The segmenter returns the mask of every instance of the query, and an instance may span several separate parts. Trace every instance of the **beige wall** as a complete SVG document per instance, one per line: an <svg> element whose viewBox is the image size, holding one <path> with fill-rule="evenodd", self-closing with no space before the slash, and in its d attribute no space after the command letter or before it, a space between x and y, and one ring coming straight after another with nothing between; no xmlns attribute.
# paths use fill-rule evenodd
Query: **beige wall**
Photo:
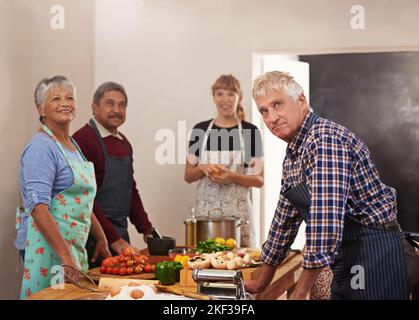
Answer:
<svg viewBox="0 0 419 320"><path fill-rule="evenodd" d="M197 122L207 119L215 115L209 88L217 76L223 73L233 73L241 80L245 95L245 104L250 115L251 62L254 51L301 51L322 52L374 48L391 48L405 46L416 46L418 42L415 12L416 1L379 1L352 1L342 0L292 1L270 0L266 1L244 0L216 1L212 0L190 1L179 0L163 1L139 1L131 0L117 1L103 0L97 3L96 42L96 85L111 78L126 85L129 97L128 121L122 129L134 146L135 174L144 204L156 226L165 234L175 236L179 243L184 243L184 230L183 221L188 214L188 207L193 205L196 185L187 185L183 180L184 165L158 165L154 158L155 149L161 143L154 140L155 134L160 128L169 128L177 133L177 121L186 121L189 129ZM350 7L356 3L364 4L366 11L366 31L353 31L350 27ZM134 243L142 247L141 239L134 239ZM186 141L177 141L183 145Z"/></svg>
<svg viewBox="0 0 419 320"><path fill-rule="evenodd" d="M20 283L19 278L17 253L12 243L15 236L14 225L14 214L18 201L18 170L20 154L25 144L39 126L37 113L33 101L33 91L37 83L41 78L59 74L65 75L75 82L78 92L79 112L71 129L76 129L89 118L90 112L87 106L94 88L94 23L95 1L91 0L42 1L24 0L0 0L0 94L2 98L0 124L1 150L1 159L0 173L2 182L0 186L0 202L2 206L0 218L0 299L17 299ZM50 28L50 7L55 4L64 4L66 16L66 30L54 31Z"/></svg>

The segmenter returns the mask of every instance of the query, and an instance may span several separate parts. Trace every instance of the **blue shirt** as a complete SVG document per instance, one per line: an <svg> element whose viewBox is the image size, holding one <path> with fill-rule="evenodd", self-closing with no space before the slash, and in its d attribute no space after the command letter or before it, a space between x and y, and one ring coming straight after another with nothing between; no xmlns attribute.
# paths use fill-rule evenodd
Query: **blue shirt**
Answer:
<svg viewBox="0 0 419 320"><path fill-rule="evenodd" d="M296 208L285 198L284 193L290 188L302 182L306 182L310 191L311 203L306 226L306 244L303 254L304 258L303 263L304 268L318 268L333 264L342 240L345 215L351 216L365 225L374 226L384 224L396 219L397 209L396 190L387 186L382 182L376 169L367 146L353 133L346 128L323 118L319 117L309 130L309 124L314 117L314 113L308 113L303 122L302 126L297 134L288 146L283 165L282 186L276 210L267 239L263 246L262 259L266 264L277 265L287 256L289 249L295 238L302 220Z"/></svg>
<svg viewBox="0 0 419 320"><path fill-rule="evenodd" d="M66 159L57 145L48 135L42 132L37 132L23 150L20 162L20 190L26 214L22 217L21 226L17 233L15 244L19 250L25 250L26 232L28 216L38 204L45 204L49 207L52 198L62 191L71 187L74 179L73 173ZM80 156L77 151L73 152L65 148L64 149L70 159L81 161Z"/></svg>

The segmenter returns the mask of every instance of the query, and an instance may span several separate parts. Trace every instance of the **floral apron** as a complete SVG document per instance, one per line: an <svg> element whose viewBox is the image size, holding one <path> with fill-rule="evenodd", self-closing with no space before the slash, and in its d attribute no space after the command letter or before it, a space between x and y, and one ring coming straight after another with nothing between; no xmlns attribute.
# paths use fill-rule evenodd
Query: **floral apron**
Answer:
<svg viewBox="0 0 419 320"><path fill-rule="evenodd" d="M96 184L93 164L87 161L73 140L73 144L77 147L77 151L84 161L71 160L61 145L50 130L45 125L41 128L54 140L71 167L75 181L71 187L61 192L51 199L50 208L50 212L57 224L60 232L67 244L74 260L82 271L88 271L88 266L87 255L85 247L89 232L91 223L91 217L93 202L96 192ZM61 266L61 261L55 252L39 231L32 216L29 215L27 230L26 250L25 255L23 278L20 298L23 299L34 293L52 285L51 281L56 272L54 266Z"/></svg>
<svg viewBox="0 0 419 320"><path fill-rule="evenodd" d="M240 239L236 239L238 244L242 247L254 247L254 234L252 218L252 208L250 198L250 188L234 183L225 184L221 185L212 181L205 175L200 181L197 188L197 216L214 218L225 217L231 217L239 219L243 222L249 221L246 223L242 223L240 229ZM207 164L221 164L231 171L245 175L245 159L244 155L245 149L242 126L240 120L238 126L240 138L240 149L231 151L227 150L217 151L207 150L207 144L208 138L215 120L212 120L204 136L201 152L200 163Z"/></svg>

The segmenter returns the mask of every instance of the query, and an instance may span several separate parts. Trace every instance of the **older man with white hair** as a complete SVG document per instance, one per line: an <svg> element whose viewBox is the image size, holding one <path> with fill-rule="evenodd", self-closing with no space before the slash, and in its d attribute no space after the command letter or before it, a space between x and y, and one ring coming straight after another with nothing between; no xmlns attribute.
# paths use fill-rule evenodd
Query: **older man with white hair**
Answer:
<svg viewBox="0 0 419 320"><path fill-rule="evenodd" d="M246 287L249 292L260 292L271 282L276 268L287 256L302 221L306 221L306 244L303 254L303 270L290 299L305 299L317 277L324 268L331 266L334 274L332 289L332 299L406 299L413 288L418 285L419 258L415 255L414 248L402 236L396 217L397 213L396 190L386 186L380 179L367 146L353 133L343 126L318 116L311 111L300 85L287 73L275 71L266 73L254 81L253 96L266 125L273 134L288 143L283 169L282 185L278 203L268 236L262 250L263 269L258 279L247 282Z"/></svg>

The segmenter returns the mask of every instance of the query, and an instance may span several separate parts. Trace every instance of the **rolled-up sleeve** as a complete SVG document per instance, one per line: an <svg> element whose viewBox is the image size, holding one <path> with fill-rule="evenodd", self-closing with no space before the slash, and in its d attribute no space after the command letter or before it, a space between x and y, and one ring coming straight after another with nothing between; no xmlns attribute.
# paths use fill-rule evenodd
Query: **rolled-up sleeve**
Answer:
<svg viewBox="0 0 419 320"><path fill-rule="evenodd" d="M297 211L291 204L281 193L277 207L272 221L267 240L263 245L261 258L263 262L272 265L279 265L287 256L291 246L295 239L302 220Z"/></svg>
<svg viewBox="0 0 419 320"><path fill-rule="evenodd" d="M57 160L49 146L41 143L43 141L36 141L33 143L28 145L24 151L21 158L21 189L25 208L31 213L37 204L43 204L50 205L53 184L57 169Z"/></svg>
<svg viewBox="0 0 419 320"><path fill-rule="evenodd" d="M350 180L351 166L350 156L347 148L338 138L331 136L325 136L314 142L310 149L307 165L306 175L310 184L311 196L311 204L306 229L306 246L303 253L303 268L319 268L331 265L334 261L342 240L345 205L347 200Z"/></svg>

